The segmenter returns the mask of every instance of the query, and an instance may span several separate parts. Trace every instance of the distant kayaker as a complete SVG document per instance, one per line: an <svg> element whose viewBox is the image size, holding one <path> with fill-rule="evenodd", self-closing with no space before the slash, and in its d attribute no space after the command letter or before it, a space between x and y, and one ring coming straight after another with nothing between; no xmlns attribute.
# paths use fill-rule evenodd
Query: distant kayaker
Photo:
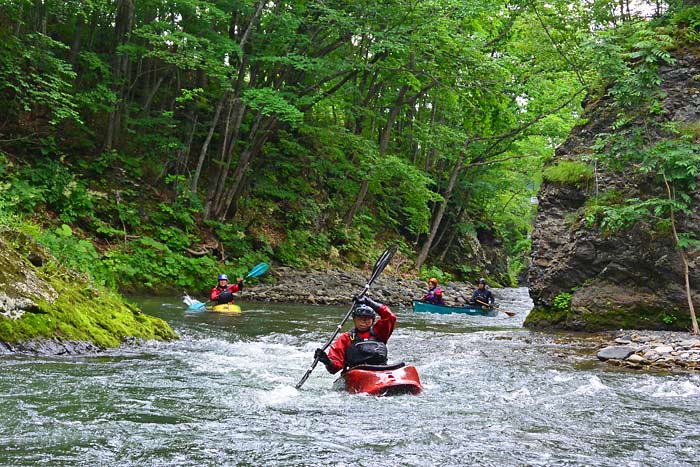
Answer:
<svg viewBox="0 0 700 467"><path fill-rule="evenodd" d="M473 293L471 297L468 301L471 304L479 305L479 304L483 305L485 302L489 306L494 306L495 298L491 291L486 288L486 281L484 278L480 278L478 282L478 287Z"/></svg>
<svg viewBox="0 0 700 467"><path fill-rule="evenodd" d="M437 305L444 305L443 293L438 286L438 282L436 278L433 277L428 280L429 289L428 291L421 300L425 302Z"/></svg>
<svg viewBox="0 0 700 467"><path fill-rule="evenodd" d="M315 350L315 357L324 364L328 372L332 374L342 369L348 369L361 364L380 365L387 365L387 349L386 344L393 331L396 320L396 316L387 305L381 304L364 295L356 302L352 314L354 329L344 333L331 345L327 354L320 348ZM380 318L375 324L374 320L377 313Z"/></svg>
<svg viewBox="0 0 700 467"><path fill-rule="evenodd" d="M227 274L220 274L218 277L218 284L211 290L211 300L216 302L219 304L225 304L233 301L233 293L240 291L243 287L243 278L238 278L236 284L228 284L229 279Z"/></svg>

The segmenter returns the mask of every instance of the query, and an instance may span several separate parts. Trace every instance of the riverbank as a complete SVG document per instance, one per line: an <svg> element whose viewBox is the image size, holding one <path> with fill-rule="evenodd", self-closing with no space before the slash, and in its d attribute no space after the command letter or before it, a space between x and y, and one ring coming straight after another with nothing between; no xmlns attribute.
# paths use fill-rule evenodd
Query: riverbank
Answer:
<svg viewBox="0 0 700 467"><path fill-rule="evenodd" d="M323 305L340 305L350 303L353 296L361 293L371 273L360 271L344 271L336 269L312 270L305 271L284 267L276 267L268 273L268 277L264 278L262 283L249 287L245 287L242 293L246 300L286 303L303 303ZM376 300L394 306L411 307L413 299L420 299L427 291L427 282L417 278L404 278L384 271L373 283L367 294ZM472 284L456 282L450 282L439 285L443 292L447 305L464 304L464 297L469 298L477 286ZM497 289L491 289L498 299Z"/></svg>
<svg viewBox="0 0 700 467"><path fill-rule="evenodd" d="M678 372L700 372L700 337L689 333L685 333L665 331L618 331L604 348L600 349L597 354L598 359L613 365L639 370L656 370Z"/></svg>

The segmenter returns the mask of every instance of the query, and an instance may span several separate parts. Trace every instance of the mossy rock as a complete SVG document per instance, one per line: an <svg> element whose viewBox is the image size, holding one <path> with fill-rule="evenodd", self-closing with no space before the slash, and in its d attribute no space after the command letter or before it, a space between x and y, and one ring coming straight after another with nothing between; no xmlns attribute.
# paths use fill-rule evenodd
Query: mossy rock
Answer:
<svg viewBox="0 0 700 467"><path fill-rule="evenodd" d="M592 311L555 310L548 307L539 306L534 308L528 315L524 323L525 327L536 329L547 329L568 330L588 332L594 332L623 329L686 331L691 328L691 321L689 316L681 313L665 310L643 308L615 309L603 309Z"/></svg>
<svg viewBox="0 0 700 467"><path fill-rule="evenodd" d="M7 308L12 303L21 303L20 317L16 320L6 316L13 310L0 309L0 341L13 344L34 339L53 339L90 342L102 348L118 347L125 339L168 340L178 338L171 327L162 319L144 314L135 306L126 302L118 293L93 285L89 278L66 268L61 264L30 237L13 231L0 232L0 284L4 300L0 301Z"/></svg>

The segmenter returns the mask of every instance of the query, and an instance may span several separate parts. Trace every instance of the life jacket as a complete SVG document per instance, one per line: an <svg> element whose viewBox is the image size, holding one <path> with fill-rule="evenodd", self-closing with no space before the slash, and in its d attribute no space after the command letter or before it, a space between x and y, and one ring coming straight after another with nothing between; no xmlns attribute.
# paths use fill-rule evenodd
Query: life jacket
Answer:
<svg viewBox="0 0 700 467"><path fill-rule="evenodd" d="M489 303L489 301L493 299L493 295L489 290L485 289L476 289L473 295L473 300L477 300Z"/></svg>
<svg viewBox="0 0 700 467"><path fill-rule="evenodd" d="M369 329L369 337L365 338L358 337L356 329L352 329L349 333L351 343L346 350L345 355L345 368L346 370L355 366L363 364L378 365L387 365L387 348L385 343L376 338L373 327Z"/></svg>
<svg viewBox="0 0 700 467"><path fill-rule="evenodd" d="M428 291L424 297L424 301L434 304L439 305L444 305L444 300L442 296L442 291L437 286L433 289Z"/></svg>
<svg viewBox="0 0 700 467"><path fill-rule="evenodd" d="M233 294L229 291L229 287L228 285L225 287L216 286L216 288L219 292L215 301L219 304L225 304L233 301Z"/></svg>

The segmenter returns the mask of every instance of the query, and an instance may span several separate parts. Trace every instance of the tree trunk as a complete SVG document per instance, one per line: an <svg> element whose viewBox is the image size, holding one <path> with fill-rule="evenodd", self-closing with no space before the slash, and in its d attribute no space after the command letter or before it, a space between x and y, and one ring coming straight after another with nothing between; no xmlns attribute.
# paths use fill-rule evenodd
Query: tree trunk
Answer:
<svg viewBox="0 0 700 467"><path fill-rule="evenodd" d="M689 275L689 268L687 256L685 252L682 248L678 248L679 253L684 270L684 278L686 294L693 329L693 333L696 335L700 334L700 333L692 299L692 290L690 286ZM676 228L675 215L674 209L671 206L670 213L670 218L673 236L677 248L680 241ZM665 174L662 174L667 193L667 197L670 201L674 201L674 197L669 183Z"/></svg>
<svg viewBox="0 0 700 467"><path fill-rule="evenodd" d="M35 22L35 31L39 32L45 35L47 31L47 8L45 0L34 0Z"/></svg>
<svg viewBox="0 0 700 467"><path fill-rule="evenodd" d="M243 186L243 181L249 169L252 162L258 154L269 137L271 132L277 124L276 118L269 116L266 120L260 119L263 123L258 126L260 128L250 134L254 134L253 141L250 147L242 153L233 175L233 180L229 189L226 194L224 201L218 208L216 214L218 220L223 221L229 217L233 217L237 211L238 200L242 192Z"/></svg>
<svg viewBox="0 0 700 467"><path fill-rule="evenodd" d="M127 43L129 39L129 35L133 28L135 8L134 4L132 0L118 0L117 5L117 11L115 21L115 43L113 49L114 57L112 78L113 82L113 89L117 97L117 101L109 116L109 121L104 145L104 149L108 150L112 148L117 140L121 124L123 103L125 91L125 83L130 61L128 56L117 53L118 46Z"/></svg>
<svg viewBox="0 0 700 467"><path fill-rule="evenodd" d="M200 153L196 168L191 183L191 193L196 196L198 183L202 168L208 149L210 143L219 120L221 110L228 96L228 92L225 92L219 100L216 107L214 116L210 125L209 131L200 151Z"/></svg>
<svg viewBox="0 0 700 467"><path fill-rule="evenodd" d="M387 148L393 126L398 115L404 103L404 99L405 95L408 90L408 86L404 85L401 89L394 104L391 109L384 128L380 135L379 144L378 157L382 157L385 153ZM356 199L351 208L347 213L344 219L344 224L347 228L352 224L354 217L359 210L363 203L368 191L370 174L367 174L361 183Z"/></svg>
<svg viewBox="0 0 700 467"><path fill-rule="evenodd" d="M76 21L74 33L69 56L68 59L68 63L74 66L76 62L78 55L80 51L82 39L85 27L85 18L82 14L78 14Z"/></svg>
<svg viewBox="0 0 700 467"><path fill-rule="evenodd" d="M416 263L416 270L419 270L427 258L429 250L434 240L443 217L447 205L459 175L463 166L463 156L460 156L452 170L447 187L443 196L444 200L439 204L436 212L432 219L428 237L417 254Z"/></svg>

